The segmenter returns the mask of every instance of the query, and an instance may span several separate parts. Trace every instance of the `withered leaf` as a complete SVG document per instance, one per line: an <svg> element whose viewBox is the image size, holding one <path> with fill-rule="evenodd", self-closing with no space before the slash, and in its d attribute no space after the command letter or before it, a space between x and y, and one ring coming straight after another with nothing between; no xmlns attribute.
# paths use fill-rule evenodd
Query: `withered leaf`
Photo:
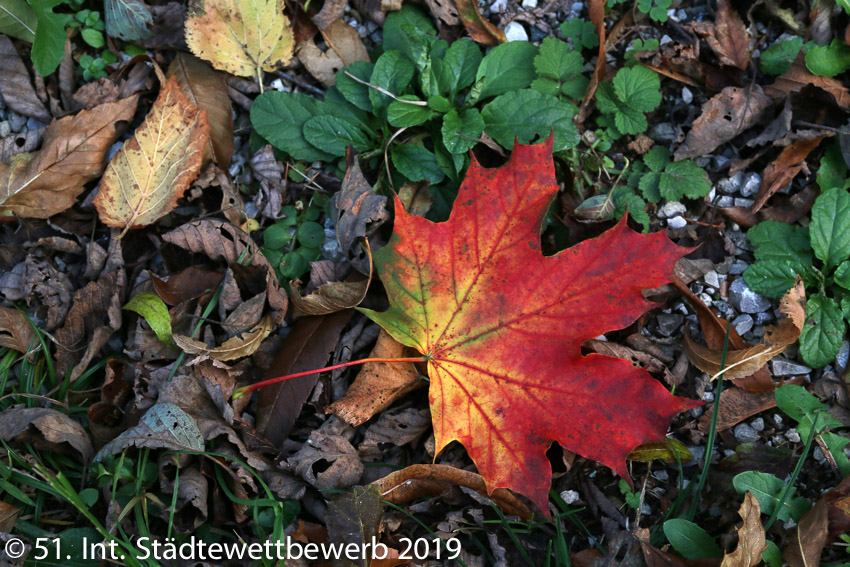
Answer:
<svg viewBox="0 0 850 567"><path fill-rule="evenodd" d="M715 20L713 24L706 22L696 22L692 27L695 32L705 39L722 64L736 67L743 70L747 69L749 62L749 34L740 16L727 0L718 0Z"/></svg>
<svg viewBox="0 0 850 567"><path fill-rule="evenodd" d="M828 135L823 135L808 139L803 139L785 147L776 159L765 168L760 186L754 203L751 208L751 213L757 213L772 195L785 186L806 166L805 160L811 152L815 150L821 142Z"/></svg>
<svg viewBox="0 0 850 567"><path fill-rule="evenodd" d="M24 314L13 308L9 308L0 306L0 346L8 347L19 352L26 353L32 345L36 337L35 331Z"/></svg>
<svg viewBox="0 0 850 567"><path fill-rule="evenodd" d="M129 122L134 115L138 100L135 96L113 103L105 104L53 122L46 130L41 151L12 156L8 164L0 164L0 216L18 216L28 218L47 218L71 207L84 188L84 184L98 177L104 169L105 156L116 135L116 128L123 122Z"/></svg>
<svg viewBox="0 0 850 567"><path fill-rule="evenodd" d="M185 301L199 297L205 292L212 289L220 283L223 277L223 273L191 266L178 273L171 275L165 280L155 275L151 274L151 280L158 295L168 304L173 306Z"/></svg>
<svg viewBox="0 0 850 567"><path fill-rule="evenodd" d="M0 296L10 301L24 300L29 307L36 309L42 319L46 319L47 323L45 329L51 331L60 325L64 320L70 308L72 293L72 287L67 274L59 271L48 262L36 260L32 255L27 255L26 259L14 266L12 270L0 274Z"/></svg>
<svg viewBox="0 0 850 567"><path fill-rule="evenodd" d="M335 85L335 78L338 70L357 61L368 61L369 57L365 46L357 31L341 19L336 19L326 29L319 29L328 48L324 51L316 46L315 42L311 39L300 45L298 49L298 57L310 74L329 87Z"/></svg>
<svg viewBox="0 0 850 567"><path fill-rule="evenodd" d="M805 290L803 282L798 275L796 284L782 297L779 312L787 316L775 326L766 326L764 343L741 349L727 350L725 369L721 363L723 359L722 352L698 344L684 332L684 345L690 361L701 370L716 378L722 371L724 378L732 380L749 376L761 368L770 360L782 352L798 339L805 322Z"/></svg>
<svg viewBox="0 0 850 567"><path fill-rule="evenodd" d="M760 518L761 512L759 502L751 492L746 492L743 502L738 512L743 521L743 525L736 529L738 537L738 545L733 552L725 554L720 567L754 567L762 562L762 553L767 547L765 531Z"/></svg>
<svg viewBox="0 0 850 567"><path fill-rule="evenodd" d="M343 437L339 435L328 434L321 430L313 430L310 435L309 439L296 454L288 459L288 463L294 468L295 472L310 484L320 490L347 488L357 484L363 472L364 467L355 448ZM330 466L318 469L313 466L319 461L324 461Z"/></svg>
<svg viewBox="0 0 850 567"><path fill-rule="evenodd" d="M214 157L217 164L226 169L230 162L233 151L234 137L234 129L231 103L223 77L205 62L189 54L178 52L168 69L167 76L175 76L183 93L191 103L207 112L207 121L210 128L208 141L204 153L204 163Z"/></svg>
<svg viewBox="0 0 850 567"><path fill-rule="evenodd" d="M296 316L311 315L323 315L340 311L354 307L361 303L367 293L372 277L370 268L368 279L356 279L348 278L344 281L327 281L318 286L312 293L302 297L300 293L300 281L296 280L291 283L290 292L290 299L295 309ZM371 269L371 250L367 239L366 246ZM311 272L311 281L314 276Z"/></svg>
<svg viewBox="0 0 850 567"><path fill-rule="evenodd" d="M327 522L328 534L330 542L340 545L353 544L359 547L370 543L379 535L383 512L382 497L379 487L372 485L354 487L349 491L332 497L328 505ZM362 557L356 561L345 561L346 566L370 567L370 557Z"/></svg>
<svg viewBox="0 0 850 567"><path fill-rule="evenodd" d="M0 501L0 532L4 532L8 533L12 531L15 525L18 516L21 510L18 508L4 501Z"/></svg>
<svg viewBox="0 0 850 567"><path fill-rule="evenodd" d="M200 172L204 148L208 142L209 130L205 111L190 103L182 91L175 77L170 77L142 124L111 160L102 178L100 190L94 201L101 221L108 226L124 229L119 238L129 230L151 224L172 210L178 199Z"/></svg>
<svg viewBox="0 0 850 567"><path fill-rule="evenodd" d="M783 101L789 93L798 91L810 84L827 92L833 96L838 106L845 110L850 109L850 91L844 86L842 82L834 78L818 76L811 73L806 66L804 53L800 52L787 73L778 77L771 85L767 85L764 89L766 95L777 101Z"/></svg>
<svg viewBox="0 0 850 567"><path fill-rule="evenodd" d="M91 460L94 450L88 433L80 424L67 415L55 410L46 408L12 408L0 412L0 437L5 441L25 441L43 449L68 453L66 445L73 449L83 463L87 463Z"/></svg>
<svg viewBox="0 0 850 567"><path fill-rule="evenodd" d="M0 92L6 105L17 113L34 118L48 124L53 118L35 92L25 65L19 56L11 40L5 36L0 34L0 72L4 78L0 83Z"/></svg>
<svg viewBox="0 0 850 567"><path fill-rule="evenodd" d="M710 153L720 145L731 140L740 133L757 123L764 111L773 103L758 84L750 88L727 87L703 104L701 115L695 120L685 140L675 151L674 160L693 158Z"/></svg>
<svg viewBox="0 0 850 567"><path fill-rule="evenodd" d="M7 163L10 161L12 156L23 153L31 152L41 145L47 128L40 128L35 130L29 130L22 133L9 135L4 138L0 139L0 162Z"/></svg>
<svg viewBox="0 0 850 567"><path fill-rule="evenodd" d="M272 332L272 322L270 317L266 314L255 327L240 336L235 336L227 340L218 347L211 348L202 342L182 335L174 335L173 340L180 349L189 354L198 355L203 359L209 358L221 361L227 361L251 355L259 348L263 340Z"/></svg>
<svg viewBox="0 0 850 567"><path fill-rule="evenodd" d="M264 380L283 375L305 371L324 366L339 339L340 332L351 317L352 311L345 311L322 317L304 317L297 320L276 354L271 365L264 375ZM319 377L317 374L282 381L260 389L256 416L257 430L276 446L280 446L288 436L304 404L307 400Z"/></svg>
<svg viewBox="0 0 850 567"><path fill-rule="evenodd" d="M826 500L821 499L801 517L796 529L789 543L782 552L783 559L792 567L813 567L821 564L820 559L827 540L829 529L829 507Z"/></svg>
<svg viewBox="0 0 850 567"><path fill-rule="evenodd" d="M194 419L179 407L169 402L159 402L149 408L136 426L124 432L113 440L102 447L93 460L98 461L109 455L116 454L129 447L146 448L162 448L179 451L204 451L204 440Z"/></svg>
<svg viewBox="0 0 850 567"><path fill-rule="evenodd" d="M262 71L272 71L288 62L291 57L294 43L288 20L284 14L284 0L191 0L185 24L186 43L195 55L210 62L217 69L242 77L260 77Z"/></svg>
<svg viewBox="0 0 850 567"><path fill-rule="evenodd" d="M335 414L351 425L358 426L367 421L401 397L413 390L426 384L414 366L406 363L366 363L362 368L344 396L329 406L325 412ZM397 358L405 356L405 347L394 339L382 328L376 345L370 354L370 358Z"/></svg>
<svg viewBox="0 0 850 567"><path fill-rule="evenodd" d="M482 15L477 0L455 0L458 17L463 24L470 36L474 41L483 45L496 45L506 42L505 32L494 25Z"/></svg>

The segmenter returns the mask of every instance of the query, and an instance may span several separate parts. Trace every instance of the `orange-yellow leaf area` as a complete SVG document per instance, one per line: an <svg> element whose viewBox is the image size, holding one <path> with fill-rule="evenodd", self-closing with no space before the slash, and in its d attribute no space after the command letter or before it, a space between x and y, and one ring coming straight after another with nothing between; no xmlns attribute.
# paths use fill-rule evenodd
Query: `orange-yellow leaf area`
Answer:
<svg viewBox="0 0 850 567"><path fill-rule="evenodd" d="M553 440L569 450L602 463L627 479L626 455L641 443L663 439L674 415L702 403L671 395L657 380L625 360L598 354L581 355L581 343L605 332L626 327L650 307L640 291L665 284L683 251L661 233L641 235L628 228L624 220L603 234L552 256L542 256L540 240L541 222L557 191L550 140L534 146L516 144L510 162L501 168L484 169L473 159L448 221L438 224L405 212L397 198L394 233L388 245L374 254L375 264L389 296L390 308L382 313L362 309L397 340L427 355L430 381L429 399L438 452L453 440L463 444L491 491L506 487L529 497L548 515L547 501L552 472L546 453Z"/></svg>

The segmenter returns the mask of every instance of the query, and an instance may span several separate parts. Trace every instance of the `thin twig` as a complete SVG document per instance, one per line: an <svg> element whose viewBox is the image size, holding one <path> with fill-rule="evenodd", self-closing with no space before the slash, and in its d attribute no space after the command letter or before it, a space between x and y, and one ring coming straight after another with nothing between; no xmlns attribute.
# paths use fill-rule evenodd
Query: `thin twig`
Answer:
<svg viewBox="0 0 850 567"><path fill-rule="evenodd" d="M374 89L391 98L399 102L417 106L426 106L429 104L425 101L411 101L402 99L394 95L394 94L383 88L368 82L357 77L348 71L343 71L347 76L360 83Z"/></svg>

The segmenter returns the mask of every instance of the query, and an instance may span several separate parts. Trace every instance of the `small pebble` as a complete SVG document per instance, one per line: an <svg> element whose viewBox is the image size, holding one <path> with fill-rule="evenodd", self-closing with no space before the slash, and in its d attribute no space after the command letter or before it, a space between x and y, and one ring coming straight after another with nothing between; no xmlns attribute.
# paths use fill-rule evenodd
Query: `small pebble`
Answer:
<svg viewBox="0 0 850 567"><path fill-rule="evenodd" d="M702 400L706 402L713 402L715 398L714 393L712 392L704 392L702 396Z"/></svg>
<svg viewBox="0 0 850 567"><path fill-rule="evenodd" d="M532 10L536 8L538 4L538 0L522 0L522 7L527 10Z"/></svg>
<svg viewBox="0 0 850 567"><path fill-rule="evenodd" d="M653 475L656 479L660 481L664 481L668 480L669 476L668 472L664 470L658 470L653 473Z"/></svg>
<svg viewBox="0 0 850 567"><path fill-rule="evenodd" d="M728 157L721 155L716 155L712 158L714 162L714 167L718 170L724 169L731 161Z"/></svg>
<svg viewBox="0 0 850 567"><path fill-rule="evenodd" d="M273 90L284 92L289 90L280 78L277 78L272 81L270 85Z"/></svg>
<svg viewBox="0 0 850 567"><path fill-rule="evenodd" d="M43 122L39 121L34 118L28 118L26 124L28 132L29 131L37 130L46 126Z"/></svg>
<svg viewBox="0 0 850 567"><path fill-rule="evenodd" d="M740 260L736 260L729 268L729 274L734 275L739 275L743 273L749 266L746 262Z"/></svg>
<svg viewBox="0 0 850 567"><path fill-rule="evenodd" d="M791 376L808 374L812 371L810 367L782 358L775 358L770 362L772 370L773 376Z"/></svg>
<svg viewBox="0 0 850 567"><path fill-rule="evenodd" d="M651 514L652 510L649 504L645 502L641 503L640 512L643 515L647 515Z"/></svg>
<svg viewBox="0 0 850 567"><path fill-rule="evenodd" d="M674 229L684 228L688 224L685 218L678 215L667 220L667 224L669 228Z"/></svg>
<svg viewBox="0 0 850 567"><path fill-rule="evenodd" d="M781 415L779 414L774 414L773 417L773 419L776 425L780 425L783 423L783 419Z"/></svg>
<svg viewBox="0 0 850 567"><path fill-rule="evenodd" d="M671 37L669 35L665 34L664 34L660 40L659 43L660 45L664 45L673 41Z"/></svg>
<svg viewBox="0 0 850 567"><path fill-rule="evenodd" d="M785 438L790 442L797 443L801 442L801 438L799 434L795 428L793 428L788 430L785 434Z"/></svg>
<svg viewBox="0 0 850 567"><path fill-rule="evenodd" d="M677 201L668 201L658 210L658 214L659 218L670 218L679 215L683 215L687 210L685 205Z"/></svg>
<svg viewBox="0 0 850 567"><path fill-rule="evenodd" d="M715 270L711 270L705 274L703 278L707 285L716 289L720 287L720 281L719 274Z"/></svg>
<svg viewBox="0 0 850 567"><path fill-rule="evenodd" d="M742 197L754 197L758 192L762 180L760 175L756 172L752 172L747 174L745 179L740 188L740 193Z"/></svg>
<svg viewBox="0 0 850 567"><path fill-rule="evenodd" d="M700 293L702 294L698 294L698 296L703 303L705 303L706 306L711 307L714 302L712 298L707 294L705 293Z"/></svg>
<svg viewBox="0 0 850 567"><path fill-rule="evenodd" d="M820 447L815 447L813 452L813 456L816 461L821 464L825 463L828 460Z"/></svg>
<svg viewBox="0 0 850 567"><path fill-rule="evenodd" d="M755 325L762 325L775 319L774 318L773 314L769 312L764 312L762 313L756 314L755 319Z"/></svg>
<svg viewBox="0 0 850 567"><path fill-rule="evenodd" d="M723 208L730 207L734 206L734 201L733 197L729 196L721 196L717 201L717 206Z"/></svg>
<svg viewBox="0 0 850 567"><path fill-rule="evenodd" d="M27 118L18 114L14 111L10 110L7 115L7 119L10 125L13 132L18 133L23 129L27 122Z"/></svg>
<svg viewBox="0 0 850 567"><path fill-rule="evenodd" d="M561 491L560 496L564 502L568 505L572 505L580 500L580 496L578 492L574 490L566 490L562 492Z"/></svg>
<svg viewBox="0 0 850 567"><path fill-rule="evenodd" d="M570 19L579 18L581 14L584 9L584 2L573 2L573 3L570 9Z"/></svg>
<svg viewBox="0 0 850 567"><path fill-rule="evenodd" d="M738 171L732 176L728 178L720 180L717 184L718 189L722 192L730 195L738 192L744 181L744 174L742 171Z"/></svg>
<svg viewBox="0 0 850 567"><path fill-rule="evenodd" d="M742 314L737 317L732 321L732 325L738 333L739 335L743 335L748 332L753 328L754 322L753 317L748 314Z"/></svg>
<svg viewBox="0 0 850 567"><path fill-rule="evenodd" d="M731 285L729 289L729 298L731 303L739 312L752 314L765 312L771 307L771 303L769 299L755 292L749 288L743 278L737 278Z"/></svg>
<svg viewBox="0 0 850 567"><path fill-rule="evenodd" d="M506 26L504 30L506 39L508 42L517 41L528 41L528 35L524 27L520 23L513 21Z"/></svg>
<svg viewBox="0 0 850 567"><path fill-rule="evenodd" d="M750 426L756 431L759 432L763 431L765 426L764 419L760 417L751 420Z"/></svg>
<svg viewBox="0 0 850 567"><path fill-rule="evenodd" d="M7 121L2 121L0 124L0 139L10 135L12 131L11 124Z"/></svg>
<svg viewBox="0 0 850 567"><path fill-rule="evenodd" d="M668 337L674 334L682 325L684 321L683 315L679 314L668 314L662 313L657 316L656 320L659 328L659 333L663 336Z"/></svg>
<svg viewBox="0 0 850 567"><path fill-rule="evenodd" d="M649 131L648 136L657 143L668 144L675 142L677 138L676 131L672 124L665 122L654 125Z"/></svg>
<svg viewBox="0 0 850 567"><path fill-rule="evenodd" d="M688 88L687 87L683 87L682 92L682 99L685 104L690 104L693 100L693 95L692 91Z"/></svg>
<svg viewBox="0 0 850 567"><path fill-rule="evenodd" d="M736 425L733 431L734 436L739 443L752 443L758 441L760 437L755 429L749 425L744 423Z"/></svg>
<svg viewBox="0 0 850 567"><path fill-rule="evenodd" d="M739 197L734 199L734 204L736 207L749 208L754 204L754 200L752 199Z"/></svg>
<svg viewBox="0 0 850 567"><path fill-rule="evenodd" d="M507 0L495 0L490 6L491 12L496 13L501 13L505 11L507 4Z"/></svg>
<svg viewBox="0 0 850 567"><path fill-rule="evenodd" d="M848 362L848 357L850 357L850 341L845 340L842 344L838 353L834 361L834 364L839 372L843 372L847 368Z"/></svg>

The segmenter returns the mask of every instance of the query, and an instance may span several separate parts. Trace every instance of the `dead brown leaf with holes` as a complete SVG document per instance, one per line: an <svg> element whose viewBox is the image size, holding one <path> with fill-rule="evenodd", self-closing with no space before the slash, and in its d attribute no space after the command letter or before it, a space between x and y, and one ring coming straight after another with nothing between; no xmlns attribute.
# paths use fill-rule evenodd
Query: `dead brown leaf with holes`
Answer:
<svg viewBox="0 0 850 567"><path fill-rule="evenodd" d="M750 54L749 49L749 35L741 17L731 5L728 0L718 0L714 23L706 22L696 22L691 27L696 34L703 37L717 57L721 64L738 68L745 71L749 65Z"/></svg>

